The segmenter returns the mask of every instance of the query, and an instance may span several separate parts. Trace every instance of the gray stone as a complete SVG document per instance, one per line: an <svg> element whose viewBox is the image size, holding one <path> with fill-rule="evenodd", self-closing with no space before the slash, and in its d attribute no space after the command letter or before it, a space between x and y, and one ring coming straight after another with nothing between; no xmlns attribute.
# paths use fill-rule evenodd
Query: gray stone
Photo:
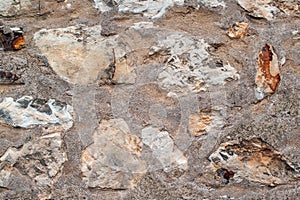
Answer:
<svg viewBox="0 0 300 200"><path fill-rule="evenodd" d="M67 161L67 157L63 147L63 142L60 133L54 133L52 134L46 135L28 142L26 143L19 149L11 147L1 156L0 161L0 181L1 187L7 187L10 180L12 174L16 175L15 170L30 177L34 181L38 187L42 188L47 187L51 187L57 181L61 174L63 169L63 164Z"/></svg>
<svg viewBox="0 0 300 200"><path fill-rule="evenodd" d="M92 188L113 189L127 189L135 187L139 181L147 171L145 163L140 157L142 149L142 144L140 140L137 136L131 134L128 126L123 119L113 119L109 120L102 120L93 136L94 143L89 146L82 152L81 163L82 164L81 168L83 179L87 186Z"/></svg>
<svg viewBox="0 0 300 200"><path fill-rule="evenodd" d="M168 172L174 169L188 170L188 160L180 150L175 146L174 142L167 131L160 131L159 129L151 127L147 127L142 130L142 140L144 144L149 146L153 153L154 157L158 159L161 163L163 167L164 171Z"/></svg>

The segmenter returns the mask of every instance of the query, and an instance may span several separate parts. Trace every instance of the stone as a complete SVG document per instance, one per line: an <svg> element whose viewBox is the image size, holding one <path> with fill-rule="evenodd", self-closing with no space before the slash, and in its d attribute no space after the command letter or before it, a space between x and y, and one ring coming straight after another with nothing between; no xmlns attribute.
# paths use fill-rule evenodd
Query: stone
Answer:
<svg viewBox="0 0 300 200"><path fill-rule="evenodd" d="M227 31L227 35L231 38L243 38L247 36L249 29L248 31L249 26L248 23L242 22L237 22L231 26L230 27L228 33Z"/></svg>
<svg viewBox="0 0 300 200"><path fill-rule="evenodd" d="M206 113L202 113L198 114L191 114L189 117L189 132L194 136L200 136L208 132L210 127L211 126L209 126L211 122L211 118L210 114Z"/></svg>
<svg viewBox="0 0 300 200"><path fill-rule="evenodd" d="M187 170L188 168L188 160L186 156L175 146L174 142L167 131L161 131L158 129L150 126L145 128L142 131L142 141L145 145L149 146L152 151L154 157L158 159L162 165L165 172L169 172L174 169Z"/></svg>
<svg viewBox="0 0 300 200"><path fill-rule="evenodd" d="M17 15L20 11L29 10L29 9L32 5L32 0L3 0L1 1L0 10L0 16L9 17L11 17Z"/></svg>
<svg viewBox="0 0 300 200"><path fill-rule="evenodd" d="M274 93L280 81L280 67L279 69L280 64L278 60L278 57L274 50L272 46L268 44L265 44L265 45L259 53L258 60L258 62L256 68L257 71L255 80L256 86L255 94L257 99L260 100L269 95Z"/></svg>
<svg viewBox="0 0 300 200"><path fill-rule="evenodd" d="M88 187L94 188L111 189L129 189L135 186L147 171L145 163L141 158L142 144L140 139L136 136L131 134L128 125L123 119L119 118L120 119L102 120L99 125L93 136L94 141L95 142L82 151L81 164L82 178Z"/></svg>
<svg viewBox="0 0 300 200"><path fill-rule="evenodd" d="M21 98L16 100L10 97L5 97L0 104L0 123L6 124L14 127L29 128L33 128L39 126L47 127L49 129L46 131L61 130L66 130L70 129L73 125L73 119L72 115L73 113L73 109L71 106L53 99L46 100L44 99L35 99L30 96L25 96Z"/></svg>
<svg viewBox="0 0 300 200"><path fill-rule="evenodd" d="M135 78L135 74L132 67L128 65L126 57L126 52L116 41L118 36L114 36L107 38L101 36L101 26L85 27L77 26L67 27L68 28L51 29L47 30L43 29L36 33L35 32L34 38L36 46L40 49L41 53L46 56L51 67L61 78L71 83L81 85L86 85L99 82L104 84L113 82L117 83L133 83ZM116 77L112 82L112 80L116 71ZM88 39L84 40L88 35ZM117 68L112 68L112 66Z"/></svg>
<svg viewBox="0 0 300 200"><path fill-rule="evenodd" d="M110 10L115 6L117 6L120 13L124 13L141 14L146 17L154 19L159 18L165 14L166 10L167 9L175 5L181 6L185 5L183 0L159 0L153 1L155 0L145 1L134 1L130 0L120 1L111 1L107 2L103 0L94 0L95 4L95 7L99 9L101 12L105 12Z"/></svg>
<svg viewBox="0 0 300 200"><path fill-rule="evenodd" d="M17 175L15 171L28 176L36 183L38 187L43 188L47 187L51 188L53 184L57 182L61 174L63 169L63 165L67 160L66 152L64 151L62 138L59 133L54 133L42 136L36 139L32 139L32 140L26 143L20 148L16 148L12 147L8 148L6 152L1 156L0 161L0 183L1 187L8 187L8 182L10 182L11 176L12 174Z"/></svg>
<svg viewBox="0 0 300 200"><path fill-rule="evenodd" d="M296 172L291 164L287 161L285 157L283 156L271 146L266 143L260 139L256 138L248 140L242 140L241 142L235 141L230 141L221 144L216 151L212 153L209 157L211 164L212 169L216 172L218 176L223 176L227 181L231 180L236 182L240 182L244 180L260 183L271 186L275 186L281 184L285 184L291 181L296 180ZM222 175L221 170L223 173Z"/></svg>
<svg viewBox="0 0 300 200"><path fill-rule="evenodd" d="M237 0L238 4L243 8L248 11L249 13L255 17L265 18L268 20L272 20L274 16L274 14L278 13L281 11L275 6L274 6L271 4L272 0L267 1L261 0L257 1L251 0L252 1L246 0Z"/></svg>
<svg viewBox="0 0 300 200"><path fill-rule="evenodd" d="M184 95L191 92L198 93L196 92L205 91L212 85L223 85L229 80L238 80L239 78L238 72L229 63L220 67L210 67L208 63L212 58L207 50L209 46L203 39L196 38L184 33L174 32L172 33L168 33L158 38L157 44L151 47L150 56L155 56L156 54L163 55L167 57L163 71L159 74L158 78L160 82L159 83L162 88L170 90L178 95Z"/></svg>
<svg viewBox="0 0 300 200"><path fill-rule="evenodd" d="M273 20L275 16L283 11L286 15L298 15L299 17L299 8L300 6L299 1L295 0L280 1L270 0L267 1L263 0L237 0L238 4L247 11L249 12L249 14L255 17L264 18L268 20Z"/></svg>

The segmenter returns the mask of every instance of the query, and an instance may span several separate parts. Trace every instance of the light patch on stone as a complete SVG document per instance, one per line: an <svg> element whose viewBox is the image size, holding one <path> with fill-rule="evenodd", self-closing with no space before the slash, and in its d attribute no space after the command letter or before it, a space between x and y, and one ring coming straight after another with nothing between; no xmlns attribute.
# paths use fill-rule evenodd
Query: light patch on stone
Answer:
<svg viewBox="0 0 300 200"><path fill-rule="evenodd" d="M259 53L258 60L256 68L257 71L255 79L256 87L255 94L257 99L260 100L269 95L274 93L280 81L280 71L279 67L280 63L279 64L278 58L272 46L268 44L266 44Z"/></svg>
<svg viewBox="0 0 300 200"><path fill-rule="evenodd" d="M125 57L118 59L115 64L115 71L114 76L112 80L114 82L120 84L134 84L135 82L136 75L134 71L134 68L128 64L128 61L126 57Z"/></svg>
<svg viewBox="0 0 300 200"><path fill-rule="evenodd" d="M96 83L100 80L104 82L111 81L111 74L107 72L111 65L116 61L116 77L114 81L116 84L120 83L130 84L135 82L135 73L132 67L125 58L126 56L126 52L123 48L117 41L118 36L114 36L107 38L101 36L101 26L86 27L72 26L72 27L53 29L43 29L34 34L34 40L36 45L40 50L42 54L46 56L51 67L60 77L69 82L81 85L86 85Z"/></svg>
<svg viewBox="0 0 300 200"><path fill-rule="evenodd" d="M109 120L102 120L93 136L94 143L89 146L82 152L81 163L81 168L83 180L88 187L108 189L128 189L132 188L136 185L146 172L146 166L143 160L141 160L140 156L142 149L142 144L140 140L137 136L131 134L127 123L122 119L113 119Z"/></svg>
<svg viewBox="0 0 300 200"><path fill-rule="evenodd" d="M0 105L0 122L14 127L31 128L41 125L49 128L48 131L53 130L59 131L60 130L66 130L70 129L73 125L73 117L72 119L73 108L69 105L56 101L53 99L48 100L40 99L33 99L33 97L27 96L22 97L22 98L15 100L13 98L9 97L4 98Z"/></svg>
<svg viewBox="0 0 300 200"><path fill-rule="evenodd" d="M249 26L248 23L242 22L237 22L231 26L230 27L228 33L227 31L227 35L231 38L243 38L247 36L249 29L248 31Z"/></svg>
<svg viewBox="0 0 300 200"><path fill-rule="evenodd" d="M211 122L211 118L210 114L206 113L202 113L198 114L191 114L189 117L189 132L194 136L200 136L208 132L210 127L211 126L209 126Z"/></svg>
<svg viewBox="0 0 300 200"><path fill-rule="evenodd" d="M4 188L8 180L9 182L9 174L12 174L14 170L18 170L22 173L24 173L35 181L38 187L44 188L45 187L50 187L57 181L61 174L63 167L64 162L67 161L67 157L63 147L63 142L60 133L54 133L49 135L43 136L37 139L24 144L20 149L15 148L11 147L1 156L0 161L0 165L7 167L0 169L0 184L1 182Z"/></svg>
<svg viewBox="0 0 300 200"><path fill-rule="evenodd" d="M244 140L240 142L236 141L231 141L221 144L217 150L208 157L211 162L211 166L214 171L218 171L218 169L227 170L225 171L233 172L234 176L232 177L234 181L239 182L243 180L247 180L252 182L256 182L268 185L273 186L280 184L288 183L290 181L294 180L293 172L295 172L293 168L289 164L283 156L271 146L259 139L253 139L249 140Z"/></svg>
<svg viewBox="0 0 300 200"><path fill-rule="evenodd" d="M225 1L221 0L198 0L199 5L200 4L202 4L206 7L212 8L216 8L220 7L221 8L225 8L226 6L226 5Z"/></svg>
<svg viewBox="0 0 300 200"><path fill-rule="evenodd" d="M208 62L211 58L207 50L209 46L205 41L182 33L170 33L164 37L158 38L157 44L151 47L150 55L160 54L168 56L164 69L158 76L160 86L166 89L170 89L177 94L185 94L189 92L195 92L206 91L209 86L216 85L223 85L229 80L236 80L240 78L236 70L229 64L219 67L212 68L208 66Z"/></svg>
<svg viewBox="0 0 300 200"><path fill-rule="evenodd" d="M149 0L145 1L129 0L118 1L120 0L116 1L113 1L118 5L118 10L120 13L124 13L141 14L146 17L154 19L159 18L165 14L167 8L171 7L175 5L182 6L184 5L184 0ZM109 5L104 2L104 0L94 0L95 4L95 7L99 9L102 12L108 11L112 9L112 7L108 6Z"/></svg>
<svg viewBox="0 0 300 200"><path fill-rule="evenodd" d="M97 79L100 73L104 73L105 68L109 65L110 61L104 47L99 44L97 45L95 41L93 43L85 45L83 39L83 34L84 30L80 27L71 26L73 27L62 28L56 29L48 29L50 30L43 29L38 32L34 34L34 40L36 45L40 50L42 54L46 56L50 65L57 74L62 78L67 81L78 84L84 85L90 83L94 83ZM102 39L99 33L100 40ZM101 29L100 25L98 28Z"/></svg>
<svg viewBox="0 0 300 200"><path fill-rule="evenodd" d="M147 127L142 130L142 140L144 144L149 146L153 152L154 157L158 159L161 163L165 172L168 172L175 168L185 170L187 170L188 166L188 160L184 155L174 144L174 142L167 131L160 131L159 129L151 127Z"/></svg>

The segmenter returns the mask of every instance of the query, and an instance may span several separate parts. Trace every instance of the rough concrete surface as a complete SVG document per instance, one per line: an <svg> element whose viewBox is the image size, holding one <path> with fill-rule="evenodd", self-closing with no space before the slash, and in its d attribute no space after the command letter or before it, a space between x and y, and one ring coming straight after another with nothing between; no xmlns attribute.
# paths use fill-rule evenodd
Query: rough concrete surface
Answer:
<svg viewBox="0 0 300 200"><path fill-rule="evenodd" d="M299 116L300 40L300 0L104 0L1 0L0 8L0 199L138 199L171 199L300 199L300 139Z"/></svg>

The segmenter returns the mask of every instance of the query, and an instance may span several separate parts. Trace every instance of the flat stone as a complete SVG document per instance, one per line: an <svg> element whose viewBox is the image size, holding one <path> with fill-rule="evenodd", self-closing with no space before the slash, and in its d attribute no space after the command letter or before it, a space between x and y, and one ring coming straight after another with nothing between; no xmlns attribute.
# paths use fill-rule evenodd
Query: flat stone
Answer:
<svg viewBox="0 0 300 200"><path fill-rule="evenodd" d="M144 144L149 146L152 151L154 157L158 159L161 163L164 171L168 172L174 169L176 169L187 170L188 166L188 160L180 150L175 146L174 142L167 131L160 131L159 129L151 127L147 127L142 130L142 140Z"/></svg>
<svg viewBox="0 0 300 200"><path fill-rule="evenodd" d="M4 98L0 105L0 122L14 127L29 128L33 128L41 125L50 129L47 131L54 130L66 130L70 129L73 125L73 116L72 118L73 109L71 106L54 100L54 99L47 100L41 99L33 99L33 97L27 96L22 97L22 98L15 100L13 98L9 97Z"/></svg>
<svg viewBox="0 0 300 200"><path fill-rule="evenodd" d="M119 46L116 38L119 36L114 36L107 38L101 36L101 26L86 27L76 26L54 29L43 29L34 34L34 40L36 45L40 50L42 54L46 56L51 67L61 78L71 83L82 85L86 85L99 82L102 83L133 83L135 79L135 75L132 67L128 63L126 59L126 51Z"/></svg>
<svg viewBox="0 0 300 200"><path fill-rule="evenodd" d="M228 177L223 177L229 180L231 177L233 181L240 182L243 180L260 183L272 186L288 183L289 181L296 180L294 176L295 171L288 161L277 151L272 147L266 143L259 139L254 138L250 140L244 140L240 142L236 141L231 141L221 144L217 150L208 157L211 162L212 169L216 171L220 175L222 174L218 169L222 169L223 175L229 172ZM230 173L232 176L230 177Z"/></svg>
<svg viewBox="0 0 300 200"><path fill-rule="evenodd" d="M92 188L115 189L128 189L132 188L136 185L146 172L146 166L144 162L140 157L142 149L142 143L138 137L130 133L127 123L122 119L112 119L110 120L102 120L93 136L94 143L87 147L82 153L81 161L82 165L81 168L83 181L85 182L87 186Z"/></svg>

